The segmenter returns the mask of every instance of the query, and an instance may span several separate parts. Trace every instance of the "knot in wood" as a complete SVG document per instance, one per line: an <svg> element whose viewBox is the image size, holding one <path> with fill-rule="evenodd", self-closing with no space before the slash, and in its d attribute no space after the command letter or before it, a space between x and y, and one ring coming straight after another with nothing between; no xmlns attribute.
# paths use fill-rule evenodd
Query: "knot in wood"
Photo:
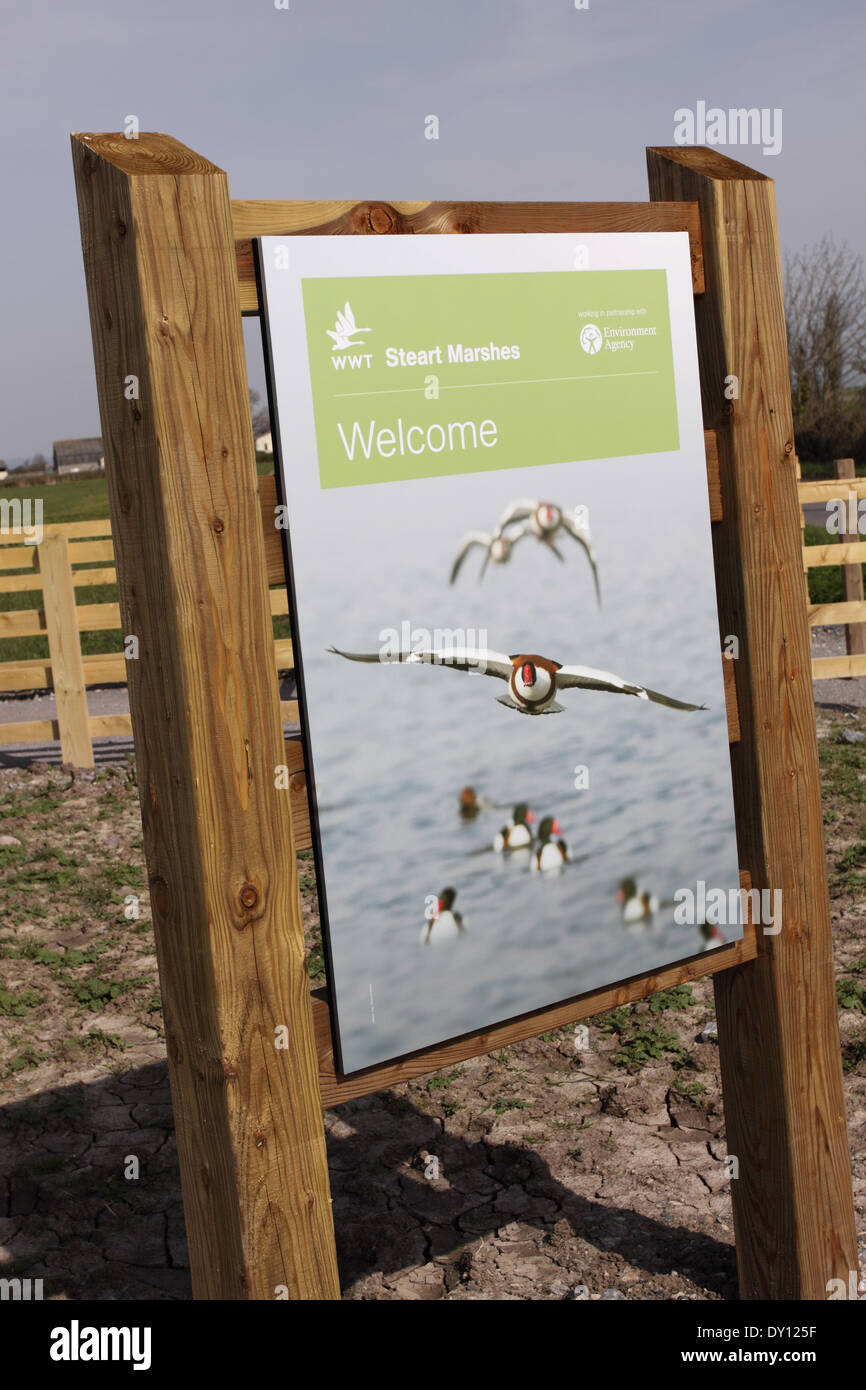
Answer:
<svg viewBox="0 0 866 1390"><path fill-rule="evenodd" d="M223 533L225 529L225 524L221 518L215 518L213 524L213 530L219 534Z"/></svg>
<svg viewBox="0 0 866 1390"><path fill-rule="evenodd" d="M165 915L167 909L168 893L168 885L162 877L158 876L151 880L150 889L151 901L154 907L160 915Z"/></svg>
<svg viewBox="0 0 866 1390"><path fill-rule="evenodd" d="M260 1131L256 1131L254 1138L256 1147L260 1149L265 1146L266 1138L264 1132Z"/></svg>
<svg viewBox="0 0 866 1390"><path fill-rule="evenodd" d="M366 204L366 219L369 230L376 234L388 234L395 231L397 222L397 215L395 210L382 203Z"/></svg>
<svg viewBox="0 0 866 1390"><path fill-rule="evenodd" d="M240 897L241 902L244 908L248 910L255 908L258 902L258 893L254 886L250 884L246 884L242 889Z"/></svg>

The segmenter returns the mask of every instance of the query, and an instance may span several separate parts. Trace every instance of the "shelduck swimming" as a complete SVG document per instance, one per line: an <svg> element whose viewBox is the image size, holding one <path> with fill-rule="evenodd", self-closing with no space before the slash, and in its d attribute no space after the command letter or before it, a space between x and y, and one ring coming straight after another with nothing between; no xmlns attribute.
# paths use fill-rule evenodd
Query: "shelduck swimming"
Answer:
<svg viewBox="0 0 866 1390"><path fill-rule="evenodd" d="M608 672L578 665L565 666L537 654L516 654L508 656L492 650L451 647L446 650L420 648L407 652L350 653L331 646L327 650L348 660L365 663L388 664L394 663L439 665L465 672L473 672L498 678L508 683L509 694L497 697L498 702L523 714L534 716L564 711L554 698L561 689L575 688L625 694L684 711L705 710L706 706L683 702Z"/></svg>
<svg viewBox="0 0 866 1390"><path fill-rule="evenodd" d="M442 891L438 898L436 907L432 915L422 928L420 939L423 944L438 943L456 937L465 931L462 916L452 910L457 895L455 890L449 887Z"/></svg>
<svg viewBox="0 0 866 1390"><path fill-rule="evenodd" d="M450 573L450 584L454 584L466 557L473 548L478 547L485 551L483 562L479 574L479 581L483 577L489 563L504 564L510 560L514 547L518 541L531 534L530 526L526 525L498 528L492 533L476 530L468 532L462 539ZM560 553L559 558L564 559Z"/></svg>
<svg viewBox="0 0 866 1390"><path fill-rule="evenodd" d="M529 848L532 843L533 834L529 827L534 823L535 818L526 803L519 803L514 806L512 822L498 832L494 839L493 846L494 851L500 852Z"/></svg>
<svg viewBox="0 0 866 1390"><path fill-rule="evenodd" d="M478 798L474 788L468 786L461 789L459 800L459 811L461 818L469 820L476 818L485 807L483 800Z"/></svg>
<svg viewBox="0 0 866 1390"><path fill-rule="evenodd" d="M639 889L635 879L630 877L622 880L617 893L617 902L621 905L622 918L625 923L635 923L652 917L659 909L660 904L657 896Z"/></svg>
<svg viewBox="0 0 866 1390"><path fill-rule="evenodd" d="M531 534L563 559L554 542L563 533L568 534L579 543L586 553L592 570L597 602L601 606L600 590L596 555L588 527L579 523L571 514L557 504L529 499L522 499L512 503L506 510L493 533L494 540L509 526L521 521L525 521Z"/></svg>
<svg viewBox="0 0 866 1390"><path fill-rule="evenodd" d="M545 817L541 822L539 827L538 844L533 853L531 864L532 871L547 872L561 868L569 859L565 842L561 838L554 842L551 837L561 833L558 821L552 817Z"/></svg>
<svg viewBox="0 0 866 1390"><path fill-rule="evenodd" d="M702 941L701 950L706 951L724 943L726 939L717 925L701 922L698 928Z"/></svg>

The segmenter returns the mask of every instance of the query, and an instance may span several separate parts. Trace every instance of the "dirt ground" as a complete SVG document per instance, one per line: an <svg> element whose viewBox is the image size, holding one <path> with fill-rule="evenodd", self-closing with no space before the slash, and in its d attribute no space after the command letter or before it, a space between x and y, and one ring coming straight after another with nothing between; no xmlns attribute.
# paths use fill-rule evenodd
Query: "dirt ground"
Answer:
<svg viewBox="0 0 866 1390"><path fill-rule="evenodd" d="M325 1113L343 1294L351 1300L733 1299L736 1283L717 1044L699 1037L713 1020L712 986L704 980L588 1021L586 1038L570 1027ZM0 1072L5 1099L0 1115L0 1257L3 1274L43 1279L46 1299L188 1299L191 1293L133 762L76 773L48 764L0 769ZM866 713L818 711L850 1141L860 1231L866 1235L866 743L839 743L842 729L866 731ZM311 855L306 851L299 865L313 979L322 984Z"/></svg>

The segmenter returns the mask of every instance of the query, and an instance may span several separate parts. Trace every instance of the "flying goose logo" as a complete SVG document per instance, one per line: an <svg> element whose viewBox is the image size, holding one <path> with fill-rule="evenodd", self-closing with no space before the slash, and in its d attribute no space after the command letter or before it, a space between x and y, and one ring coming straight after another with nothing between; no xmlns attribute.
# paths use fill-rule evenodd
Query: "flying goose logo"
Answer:
<svg viewBox="0 0 866 1390"><path fill-rule="evenodd" d="M354 347L362 344L364 340L353 341L357 333L373 331L369 328L356 326L353 312L349 301L347 301L343 309L336 312L335 330L326 330L327 335L334 340L331 349L332 353Z"/></svg>

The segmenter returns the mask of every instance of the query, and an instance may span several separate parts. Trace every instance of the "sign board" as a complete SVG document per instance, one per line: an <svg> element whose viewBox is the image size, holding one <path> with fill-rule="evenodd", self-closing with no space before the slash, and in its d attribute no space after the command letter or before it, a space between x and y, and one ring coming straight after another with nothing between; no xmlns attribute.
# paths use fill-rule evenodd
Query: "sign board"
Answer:
<svg viewBox="0 0 866 1390"><path fill-rule="evenodd" d="M688 236L660 234L261 238L257 253L299 689L304 726L323 930L340 1067L349 1073L659 967L741 937L738 866L704 454Z"/></svg>

